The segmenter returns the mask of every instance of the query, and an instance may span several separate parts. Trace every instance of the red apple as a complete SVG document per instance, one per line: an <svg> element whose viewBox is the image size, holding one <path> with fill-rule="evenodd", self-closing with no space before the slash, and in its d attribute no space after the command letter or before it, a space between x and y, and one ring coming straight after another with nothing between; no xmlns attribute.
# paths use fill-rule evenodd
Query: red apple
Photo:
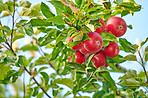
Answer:
<svg viewBox="0 0 148 98"><path fill-rule="evenodd" d="M84 46L79 50L82 54L87 55L94 54L92 53L87 51L84 47Z"/></svg>
<svg viewBox="0 0 148 98"><path fill-rule="evenodd" d="M90 38L92 38L85 41L84 42L84 47L88 52L93 53L100 51L103 45L103 40L100 34L99 34L95 32L91 32L87 33L89 37Z"/></svg>
<svg viewBox="0 0 148 98"><path fill-rule="evenodd" d="M83 53L82 55L79 51L78 51L76 51L75 55L76 61L77 63L81 64L86 61L85 60Z"/></svg>
<svg viewBox="0 0 148 98"><path fill-rule="evenodd" d="M117 37L123 36L126 32L127 28L126 22L121 18L119 17L114 17L116 16L109 18L106 23L106 28L107 32L109 32Z"/></svg>
<svg viewBox="0 0 148 98"><path fill-rule="evenodd" d="M76 45L71 48L73 50L78 50L82 48L83 44L81 41L80 43ZM68 42L72 41L74 37L73 35L73 37L69 38L71 37L68 38Z"/></svg>
<svg viewBox="0 0 148 98"><path fill-rule="evenodd" d="M103 51L102 50L100 51L93 56L92 61L96 67L97 68L99 68L101 66L105 66L106 62L106 57Z"/></svg>
<svg viewBox="0 0 148 98"><path fill-rule="evenodd" d="M100 23L102 26L98 28L97 28L95 32L100 33L104 32L105 28L105 23L101 17L100 19Z"/></svg>
<svg viewBox="0 0 148 98"><path fill-rule="evenodd" d="M78 51L77 50L75 54L76 62L76 63L83 64L81 63L85 62L85 56ZM70 55L69 62L74 62L72 59L72 55L71 57Z"/></svg>
<svg viewBox="0 0 148 98"><path fill-rule="evenodd" d="M106 47L104 48L104 52L106 56L110 57L114 57L117 56L120 50L119 45L115 42L110 42L110 44Z"/></svg>
<svg viewBox="0 0 148 98"><path fill-rule="evenodd" d="M106 67L110 66L106 63L105 66Z"/></svg>

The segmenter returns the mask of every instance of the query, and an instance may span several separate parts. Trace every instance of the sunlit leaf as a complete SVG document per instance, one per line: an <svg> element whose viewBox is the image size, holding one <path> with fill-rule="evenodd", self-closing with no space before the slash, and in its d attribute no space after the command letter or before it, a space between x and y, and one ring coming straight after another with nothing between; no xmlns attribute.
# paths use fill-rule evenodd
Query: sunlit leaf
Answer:
<svg viewBox="0 0 148 98"><path fill-rule="evenodd" d="M136 55L135 55L129 54L131 55L128 55L120 59L122 60L135 61L137 61Z"/></svg>
<svg viewBox="0 0 148 98"><path fill-rule="evenodd" d="M37 51L38 49L38 47L34 45L29 44L27 45L26 45L20 48L20 50L27 51Z"/></svg>
<svg viewBox="0 0 148 98"><path fill-rule="evenodd" d="M85 70L85 66L82 65L74 62L69 62L67 66L72 69L77 71L84 72Z"/></svg>
<svg viewBox="0 0 148 98"><path fill-rule="evenodd" d="M45 72L40 72L41 76L42 75L45 80L45 85L47 85L49 80L49 77L47 73Z"/></svg>
<svg viewBox="0 0 148 98"><path fill-rule="evenodd" d="M0 63L0 80L4 80L5 74L9 71L11 71L9 70L13 67L9 67L11 66L3 63Z"/></svg>
<svg viewBox="0 0 148 98"><path fill-rule="evenodd" d="M130 86L138 86L139 87L140 86L140 82L133 78L129 78L131 79L126 79L122 80L119 84L118 82L119 85Z"/></svg>
<svg viewBox="0 0 148 98"><path fill-rule="evenodd" d="M53 16L55 17L48 18L47 21L50 22L51 22L57 25L64 25L63 16Z"/></svg>
<svg viewBox="0 0 148 98"><path fill-rule="evenodd" d="M137 72L134 70L130 70L128 71L127 71L125 75L119 78L120 79L128 79L137 77Z"/></svg>
<svg viewBox="0 0 148 98"><path fill-rule="evenodd" d="M19 4L20 7L23 7L30 8L31 4L29 1L20 1Z"/></svg>
<svg viewBox="0 0 148 98"><path fill-rule="evenodd" d="M3 3L0 3L0 13L3 11L8 10L8 8L7 4Z"/></svg>
<svg viewBox="0 0 148 98"><path fill-rule="evenodd" d="M38 26L52 26L52 23L47 21L46 19L42 19L36 18L38 19L32 19L30 20L31 24L33 27Z"/></svg>
<svg viewBox="0 0 148 98"><path fill-rule="evenodd" d="M136 48L132 46L133 45L124 38L119 38L119 41L125 52L130 52L135 53L137 49Z"/></svg>
<svg viewBox="0 0 148 98"><path fill-rule="evenodd" d="M50 10L49 8L45 3L41 2L41 10L43 15L47 18L49 18L55 16Z"/></svg>
<svg viewBox="0 0 148 98"><path fill-rule="evenodd" d="M148 38L148 37L144 40L146 41L141 42L141 46L143 46L146 42L147 44Z"/></svg>
<svg viewBox="0 0 148 98"><path fill-rule="evenodd" d="M74 85L73 81L71 79L65 78L57 78L59 79L55 79L53 82L53 84L62 84L67 86L72 89L73 89Z"/></svg>

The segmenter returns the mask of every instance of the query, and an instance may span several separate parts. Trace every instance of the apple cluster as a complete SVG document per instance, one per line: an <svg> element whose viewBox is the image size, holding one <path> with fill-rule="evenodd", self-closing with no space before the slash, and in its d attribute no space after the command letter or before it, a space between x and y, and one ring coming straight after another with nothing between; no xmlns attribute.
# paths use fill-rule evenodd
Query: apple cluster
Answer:
<svg viewBox="0 0 148 98"><path fill-rule="evenodd" d="M80 64L83 64L88 56L94 53L95 53L91 60L94 64L96 68L100 68L98 67L103 66L107 67L109 65L106 62L106 56L109 57L113 57L117 56L120 50L119 46L116 42L112 41L110 41L109 45L107 47L103 47L103 39L101 35L99 34L103 32L112 34L116 36L116 37L120 37L120 36L124 35L127 29L126 23L122 18L113 16L115 17L113 17L109 18L106 23L100 18L100 23L102 26L98 28L93 32L88 32L87 34L90 39L84 41L72 47L71 49L76 51L75 54L76 62ZM74 37L69 37L68 40L68 42L72 41ZM69 62L73 62L72 57L72 55L69 60Z"/></svg>

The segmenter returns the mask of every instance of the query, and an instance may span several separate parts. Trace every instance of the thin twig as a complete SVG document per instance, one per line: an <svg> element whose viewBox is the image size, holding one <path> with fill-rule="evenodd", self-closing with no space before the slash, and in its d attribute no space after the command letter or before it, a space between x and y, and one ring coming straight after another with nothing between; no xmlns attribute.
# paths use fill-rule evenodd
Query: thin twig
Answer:
<svg viewBox="0 0 148 98"><path fill-rule="evenodd" d="M46 56L44 51L43 50L40 46L38 41L37 40L37 44L40 51L39 51L42 56L45 57ZM49 65L55 70L54 66L47 60L46 60ZM36 39L37 38L33 37L32 38L36 41Z"/></svg>
<svg viewBox="0 0 148 98"><path fill-rule="evenodd" d="M10 45L12 47L13 36L14 26L15 23L14 22L15 10L15 0L13 0L13 9L12 22L12 26L11 37L10 42L11 40Z"/></svg>
<svg viewBox="0 0 148 98"><path fill-rule="evenodd" d="M33 76L32 78L35 82L42 90L47 96L49 98L51 98L44 89L37 81ZM24 69L30 76L32 75L30 71L29 72L25 66Z"/></svg>
<svg viewBox="0 0 148 98"><path fill-rule="evenodd" d="M6 46L5 45L0 43L0 45L1 45L10 51L12 50L10 49Z"/></svg>
<svg viewBox="0 0 148 98"><path fill-rule="evenodd" d="M38 44L39 49L42 53L42 57L43 55L45 58L45 53L39 45ZM49 65L55 70L55 69L51 63L47 60L46 60Z"/></svg>
<svg viewBox="0 0 148 98"><path fill-rule="evenodd" d="M83 96L78 92L77 94L80 96Z"/></svg>
<svg viewBox="0 0 148 98"><path fill-rule="evenodd" d="M102 81L104 80L94 75L93 76L94 78L100 81Z"/></svg>
<svg viewBox="0 0 148 98"><path fill-rule="evenodd" d="M97 91L98 89L95 84L96 83L92 83L92 84L95 88Z"/></svg>
<svg viewBox="0 0 148 98"><path fill-rule="evenodd" d="M146 81L147 79L146 83L148 83L148 77L145 66L144 67L144 62L140 52L138 49L138 53L140 57L141 61L141 64L140 62L138 63L142 66L146 76Z"/></svg>

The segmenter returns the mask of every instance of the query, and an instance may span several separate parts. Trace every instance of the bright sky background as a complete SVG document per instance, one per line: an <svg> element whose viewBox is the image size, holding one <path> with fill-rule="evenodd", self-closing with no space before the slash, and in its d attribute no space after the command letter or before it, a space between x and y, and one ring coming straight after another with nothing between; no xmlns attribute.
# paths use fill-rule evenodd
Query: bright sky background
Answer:
<svg viewBox="0 0 148 98"><path fill-rule="evenodd" d="M148 0L134 0L138 3L137 4L143 5L142 6L143 9L139 12L137 12L133 15L135 16L129 15L128 15L122 18L126 21L127 25L130 25L130 23L133 27L132 31L131 29L127 29L127 31L125 35L123 36L122 37L122 38L126 38L129 42L134 43L136 42L136 40L144 41L148 36L148 18L147 20L148 16ZM139 73L141 69L142 71L142 68L138 63L134 62L126 62L122 64L120 64L124 67L129 69L133 69L138 71ZM46 2L46 0L28 0L33 3L31 4L34 5L41 2L41 1ZM115 73L111 73L113 80L114 78L117 82L118 77L122 75ZM5 24L8 24L10 20L3 20L1 21ZM47 3L45 4L49 4L50 7L53 12L55 13L54 10L53 6L49 3ZM148 71L148 64L147 62L146 70ZM128 55L126 54L125 54L121 52L119 52L123 55ZM148 41L145 46L143 47L148 46ZM9 1L7 0L2 0L5 1ZM142 51L143 53L144 48ZM26 81L28 81L27 79Z"/></svg>

